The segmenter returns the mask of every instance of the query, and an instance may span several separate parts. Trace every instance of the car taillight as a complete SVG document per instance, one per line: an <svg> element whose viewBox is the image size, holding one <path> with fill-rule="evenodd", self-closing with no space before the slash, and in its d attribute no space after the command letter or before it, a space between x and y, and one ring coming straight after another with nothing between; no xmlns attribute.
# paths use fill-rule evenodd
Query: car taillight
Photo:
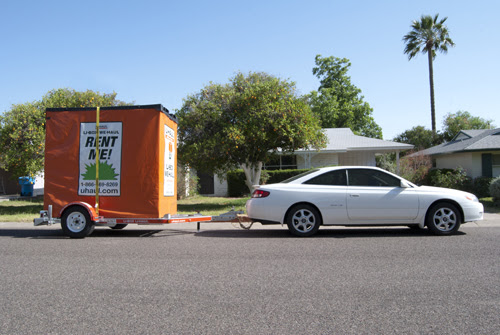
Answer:
<svg viewBox="0 0 500 335"><path fill-rule="evenodd" d="M258 189L254 191L252 195L252 198L264 198L269 196L270 194L270 192Z"/></svg>

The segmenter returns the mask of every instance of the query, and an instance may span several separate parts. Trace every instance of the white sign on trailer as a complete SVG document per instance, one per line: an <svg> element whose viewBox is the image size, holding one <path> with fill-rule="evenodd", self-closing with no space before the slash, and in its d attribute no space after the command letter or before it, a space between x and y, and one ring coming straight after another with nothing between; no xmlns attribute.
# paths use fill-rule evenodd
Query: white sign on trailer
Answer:
<svg viewBox="0 0 500 335"><path fill-rule="evenodd" d="M165 141L164 160L164 196L175 196L175 169L176 171L175 160L176 149L175 142L175 131L169 127L165 123L164 128L164 137Z"/></svg>
<svg viewBox="0 0 500 335"><path fill-rule="evenodd" d="M122 122L103 122L99 124L99 134L98 138L99 144L99 192L100 196L120 196L121 188L121 168L122 134ZM96 174L96 123L80 123L80 129L79 184L78 191L78 195L89 196L95 195L96 185L95 186Z"/></svg>

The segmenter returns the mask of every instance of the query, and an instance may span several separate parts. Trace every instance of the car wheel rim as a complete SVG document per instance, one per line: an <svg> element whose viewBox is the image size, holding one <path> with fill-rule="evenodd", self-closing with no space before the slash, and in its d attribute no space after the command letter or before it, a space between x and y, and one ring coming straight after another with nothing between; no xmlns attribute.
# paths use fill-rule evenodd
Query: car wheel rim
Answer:
<svg viewBox="0 0 500 335"><path fill-rule="evenodd" d="M302 233L306 233L310 231L315 227L316 221L315 217L312 212L311 212L307 210L299 210L293 215L292 220L293 225L296 230L302 232Z"/></svg>
<svg viewBox="0 0 500 335"><path fill-rule="evenodd" d="M72 212L67 218L67 227L70 231L74 233L78 233L85 229L86 224L86 220L85 217L82 213L76 212Z"/></svg>
<svg viewBox="0 0 500 335"><path fill-rule="evenodd" d="M449 231L453 229L457 223L457 217L454 211L448 208L441 208L434 213L433 221L436 228L442 231Z"/></svg>

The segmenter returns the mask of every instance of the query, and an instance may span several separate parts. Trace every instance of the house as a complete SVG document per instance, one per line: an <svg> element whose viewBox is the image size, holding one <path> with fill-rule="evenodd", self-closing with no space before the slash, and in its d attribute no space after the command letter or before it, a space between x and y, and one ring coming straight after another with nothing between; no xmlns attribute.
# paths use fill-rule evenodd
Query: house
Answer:
<svg viewBox="0 0 500 335"><path fill-rule="evenodd" d="M356 135L348 128L326 128L324 132L328 140L327 146L319 151L315 150L297 150L295 154L297 158L297 168L301 169L308 168L336 165L345 166L350 165L371 166L375 166L376 162L375 158L376 154L395 152L399 162L399 152L411 149L415 146L408 144L377 139Z"/></svg>
<svg viewBox="0 0 500 335"><path fill-rule="evenodd" d="M18 181L18 180L13 178L11 173L5 170L0 168L0 195L7 195L20 194L21 191L21 187Z"/></svg>
<svg viewBox="0 0 500 335"><path fill-rule="evenodd" d="M399 166L399 152L412 149L413 145L377 139L356 135L348 128L328 128L323 130L328 139L326 147L318 151L313 149L308 150L300 149L291 154L278 155L280 156L274 160L264 165L264 169L302 169L338 165L345 166L350 165L375 166L376 162L375 155L380 154L395 152L398 166ZM200 193L206 195L223 196L227 196L227 182L211 175L198 175L200 182Z"/></svg>
<svg viewBox="0 0 500 335"><path fill-rule="evenodd" d="M19 195L21 192L21 187L18 178L13 178L12 174L5 170L0 168L0 195ZM44 194L44 176L43 172L35 176L35 182L33 186L33 196L39 196Z"/></svg>
<svg viewBox="0 0 500 335"><path fill-rule="evenodd" d="M467 175L473 178L480 177L496 177L500 176L500 128L494 129L470 130L462 130L454 137L452 141L417 152L414 155L422 154L431 156L435 162L435 167L438 168L454 169L458 167L462 167L466 171Z"/></svg>

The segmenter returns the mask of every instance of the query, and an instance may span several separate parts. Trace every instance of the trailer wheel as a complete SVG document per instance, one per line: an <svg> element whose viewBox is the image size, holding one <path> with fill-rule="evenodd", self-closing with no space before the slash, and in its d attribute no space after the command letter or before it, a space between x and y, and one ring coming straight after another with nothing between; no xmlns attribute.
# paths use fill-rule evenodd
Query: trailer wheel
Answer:
<svg viewBox="0 0 500 335"><path fill-rule="evenodd" d="M110 228L115 230L119 230L124 228L128 225L126 224L116 224L115 226L111 226Z"/></svg>
<svg viewBox="0 0 500 335"><path fill-rule="evenodd" d="M87 210L79 206L72 206L67 209L64 213L62 217L61 224L63 232L68 236L72 238L85 238L93 232L94 228L94 223L91 219L89 214Z"/></svg>

